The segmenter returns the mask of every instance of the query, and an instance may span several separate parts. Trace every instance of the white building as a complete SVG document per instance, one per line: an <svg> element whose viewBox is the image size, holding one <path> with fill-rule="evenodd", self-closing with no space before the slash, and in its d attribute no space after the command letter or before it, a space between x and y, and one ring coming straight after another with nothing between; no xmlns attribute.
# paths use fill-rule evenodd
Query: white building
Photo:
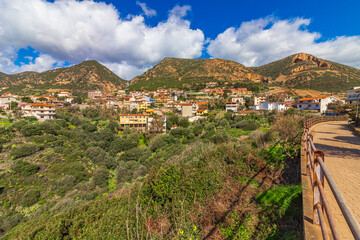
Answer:
<svg viewBox="0 0 360 240"><path fill-rule="evenodd" d="M71 97L71 93L66 91L61 91L63 92L58 93L58 97Z"/></svg>
<svg viewBox="0 0 360 240"><path fill-rule="evenodd" d="M44 104L40 103L34 103L30 104L27 104L22 106L21 108L24 115L24 117L30 116L34 116L35 117L39 120L46 120L53 119L55 114L55 105Z"/></svg>
<svg viewBox="0 0 360 240"><path fill-rule="evenodd" d="M232 97L231 101L234 102L236 102L240 105L244 105L245 103L245 101L243 97Z"/></svg>
<svg viewBox="0 0 360 240"><path fill-rule="evenodd" d="M360 101L360 87L352 87L354 88L350 88L347 92L347 97L345 98L345 102L348 104L356 103L357 99L358 101L358 96Z"/></svg>
<svg viewBox="0 0 360 240"><path fill-rule="evenodd" d="M328 108L328 104L334 102L339 101L339 99L333 96L329 96L327 97L319 97L305 98L299 99L296 103L296 105L297 109L302 110L316 110L320 112L320 113L324 113L326 112Z"/></svg>
<svg viewBox="0 0 360 240"><path fill-rule="evenodd" d="M7 104L13 102L18 102L16 98L12 96L0 96L0 104Z"/></svg>
<svg viewBox="0 0 360 240"><path fill-rule="evenodd" d="M286 103L272 102L263 102L261 103L260 104L259 109L262 110L270 110L268 111L276 110L282 112L282 111L286 111L289 107Z"/></svg>
<svg viewBox="0 0 360 240"><path fill-rule="evenodd" d="M237 112L238 110L238 103L236 102L227 102L226 105L226 111L232 110L233 112Z"/></svg>

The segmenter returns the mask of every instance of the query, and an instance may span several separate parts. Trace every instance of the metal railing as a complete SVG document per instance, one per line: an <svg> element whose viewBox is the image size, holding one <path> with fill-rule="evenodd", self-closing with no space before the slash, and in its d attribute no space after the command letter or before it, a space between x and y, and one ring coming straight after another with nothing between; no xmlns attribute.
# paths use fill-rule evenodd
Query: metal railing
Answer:
<svg viewBox="0 0 360 240"><path fill-rule="evenodd" d="M324 212L325 211L333 239L341 239L339 231L336 226L334 216L330 207L327 196L325 195L324 186L324 179L325 177L350 229L355 239L360 240L360 226L351 210L347 204L340 191L331 176L324 163L325 157L324 153L316 148L313 142L313 138L308 129L321 122L334 121L348 121L348 116L341 116L339 117L323 117L307 119L304 123L303 144L305 152L305 158L307 171L306 174L310 176L313 192L313 223L321 226L321 228L323 239L330 239Z"/></svg>

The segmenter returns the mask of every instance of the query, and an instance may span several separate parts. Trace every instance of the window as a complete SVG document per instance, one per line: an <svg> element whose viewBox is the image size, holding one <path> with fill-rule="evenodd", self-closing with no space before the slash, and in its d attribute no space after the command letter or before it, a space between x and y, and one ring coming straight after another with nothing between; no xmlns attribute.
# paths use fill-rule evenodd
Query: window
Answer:
<svg viewBox="0 0 360 240"><path fill-rule="evenodd" d="M299 105L299 108L303 107L301 106L303 105Z"/></svg>

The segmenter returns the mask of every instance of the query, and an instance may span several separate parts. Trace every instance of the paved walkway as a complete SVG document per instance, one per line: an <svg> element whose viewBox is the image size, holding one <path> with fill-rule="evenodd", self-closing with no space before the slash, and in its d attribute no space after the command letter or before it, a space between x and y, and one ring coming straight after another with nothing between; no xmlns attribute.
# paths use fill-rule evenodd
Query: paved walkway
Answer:
<svg viewBox="0 0 360 240"><path fill-rule="evenodd" d="M358 221L360 222L360 137L354 134L350 129L345 122L332 122L315 126L311 133L313 135L314 143L317 149L323 151L325 155L325 164L348 204L354 213ZM354 239L339 208L335 199L332 194L330 187L325 183L325 189L326 195L329 196L330 205L336 219L336 223L341 233L343 239Z"/></svg>

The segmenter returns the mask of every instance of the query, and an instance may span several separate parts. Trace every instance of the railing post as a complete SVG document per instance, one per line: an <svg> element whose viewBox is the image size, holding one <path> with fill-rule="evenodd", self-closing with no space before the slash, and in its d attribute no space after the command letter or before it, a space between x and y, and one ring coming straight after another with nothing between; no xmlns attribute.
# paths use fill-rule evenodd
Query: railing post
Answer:
<svg viewBox="0 0 360 240"><path fill-rule="evenodd" d="M314 208L314 223L318 225L320 225L320 217L319 208L314 207L318 204L320 204L322 212L324 213L324 207L323 202L318 184L318 179L322 185L323 188L324 186L324 175L320 165L316 158L320 157L324 162L324 154L322 151L318 150L314 152L314 170L313 168L314 173L313 176L314 176L313 180L314 192L313 190Z"/></svg>

